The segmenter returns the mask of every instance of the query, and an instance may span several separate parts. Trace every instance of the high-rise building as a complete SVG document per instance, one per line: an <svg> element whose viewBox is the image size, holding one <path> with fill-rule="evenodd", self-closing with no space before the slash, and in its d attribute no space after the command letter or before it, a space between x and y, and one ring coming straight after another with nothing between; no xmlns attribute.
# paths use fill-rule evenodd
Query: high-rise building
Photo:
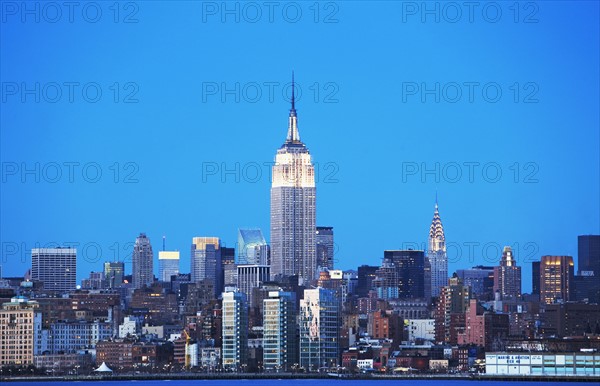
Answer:
<svg viewBox="0 0 600 386"><path fill-rule="evenodd" d="M464 286L456 274L449 280L449 285L443 287L437 300L435 312L435 333L437 342L444 342L453 344L457 344L458 332L464 325L464 316L468 306L471 295L470 287Z"/></svg>
<svg viewBox="0 0 600 386"><path fill-rule="evenodd" d="M532 294L535 295L540 295L540 277L541 279L540 270L540 266L541 262L537 261L533 261L535 262L532 262Z"/></svg>
<svg viewBox="0 0 600 386"><path fill-rule="evenodd" d="M494 267L488 266L476 266L469 269L465 269L457 270L457 275L464 285L471 287L471 291L473 296L482 301L489 301L494 299L494 293L493 289L494 285Z"/></svg>
<svg viewBox="0 0 600 386"><path fill-rule="evenodd" d="M428 240L428 244L427 257L429 261L430 271L431 296L436 297L440 294L441 288L448 285L448 263L444 230L439 213L437 199L436 200L434 214L430 228ZM429 292L428 290L424 292Z"/></svg>
<svg viewBox="0 0 600 386"><path fill-rule="evenodd" d="M569 302L574 278L574 264L572 256L542 256L540 264L540 301L547 304L559 302Z"/></svg>
<svg viewBox="0 0 600 386"><path fill-rule="evenodd" d="M334 269L334 236L333 227L318 226L316 229L316 244L317 264L317 268L321 270L327 269L330 270Z"/></svg>
<svg viewBox="0 0 600 386"><path fill-rule="evenodd" d="M254 288L259 288L264 282L268 282L270 279L270 266L254 265L237 265L237 285L238 291L246 295L248 305L253 305L253 298L252 294Z"/></svg>
<svg viewBox="0 0 600 386"><path fill-rule="evenodd" d="M521 295L521 267L516 265L517 263L513 255L511 247L505 246L503 249L502 257L499 266L494 267L494 292L499 292L502 299L518 299Z"/></svg>
<svg viewBox="0 0 600 386"><path fill-rule="evenodd" d="M237 264L269 265L269 247L260 229L238 229L238 257Z"/></svg>
<svg viewBox="0 0 600 386"><path fill-rule="evenodd" d="M307 371L318 371L321 367L326 367L330 368L339 365L339 328L341 320L339 302L334 291L321 288L304 290L304 297L300 302L300 367Z"/></svg>
<svg viewBox="0 0 600 386"><path fill-rule="evenodd" d="M38 303L21 297L16 297L11 299L11 303L4 303L0 312L0 367L10 365L22 366L23 365L33 364L34 354L34 349L36 342L36 332L34 328L35 316L36 309L38 308Z"/></svg>
<svg viewBox="0 0 600 386"><path fill-rule="evenodd" d="M300 279L300 284L310 283L317 278L315 233L316 229L316 194L314 168L308 148L300 139L298 128L294 94L294 87L292 82L292 103L289 115L288 133L285 143L276 151L275 164L272 169L271 206L271 257L272 275L276 277L280 276L287 277L297 275Z"/></svg>
<svg viewBox="0 0 600 386"><path fill-rule="evenodd" d="M237 269L235 261L235 248L230 248L222 246L221 249L221 271L219 283L218 293L222 293L226 286L231 286L235 287L237 284Z"/></svg>
<svg viewBox="0 0 600 386"><path fill-rule="evenodd" d="M158 259L159 263L159 277L160 281L167 282L171 282L171 276L179 274L180 251L159 251L159 255Z"/></svg>
<svg viewBox="0 0 600 386"><path fill-rule="evenodd" d="M104 262L104 275L108 288L115 288L119 287L123 284L124 272L124 262Z"/></svg>
<svg viewBox="0 0 600 386"><path fill-rule="evenodd" d="M153 252L150 240L145 233L140 233L135 242L132 257L132 276L133 288L141 288L145 286L149 286L154 282L153 267Z"/></svg>
<svg viewBox="0 0 600 386"><path fill-rule="evenodd" d="M214 281L215 295L219 295L221 286L219 273L222 271L221 246L219 237L194 237L191 249L191 267L190 269L192 282L198 282L202 280L209 279Z"/></svg>
<svg viewBox="0 0 600 386"><path fill-rule="evenodd" d="M376 271L380 268L376 266L363 265L358 267L358 279L356 291L357 296L362 297L366 297L372 288L372 283L376 276Z"/></svg>
<svg viewBox="0 0 600 386"><path fill-rule="evenodd" d="M424 297L424 268L425 262L424 251L412 250L388 250L384 252L384 260L389 262L396 268L396 277L398 290L396 295L400 299L415 299Z"/></svg>
<svg viewBox="0 0 600 386"><path fill-rule="evenodd" d="M32 279L42 281L46 290L65 292L75 290L76 286L76 255L77 253L75 248L65 248L60 247L56 248L32 248L32 264L31 275Z"/></svg>
<svg viewBox="0 0 600 386"><path fill-rule="evenodd" d="M593 276L600 277L600 235L580 235L578 238L578 271L580 276Z"/></svg>
<svg viewBox="0 0 600 386"><path fill-rule="evenodd" d="M294 292L270 291L267 298L263 299L263 365L266 370L273 370L290 371L294 366L298 364L298 348L296 334L297 330L296 321L296 297Z"/></svg>
<svg viewBox="0 0 600 386"><path fill-rule="evenodd" d="M238 292L223 292L222 297L222 365L225 370L242 371L247 364L248 352L248 309L245 294Z"/></svg>

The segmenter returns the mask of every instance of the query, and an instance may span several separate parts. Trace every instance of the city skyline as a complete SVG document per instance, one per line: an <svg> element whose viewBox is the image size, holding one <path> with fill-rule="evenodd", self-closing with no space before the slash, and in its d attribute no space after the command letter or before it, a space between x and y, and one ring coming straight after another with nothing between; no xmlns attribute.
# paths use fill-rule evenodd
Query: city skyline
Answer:
<svg viewBox="0 0 600 386"><path fill-rule="evenodd" d="M32 247L79 242L78 282L101 261L130 259L132 240L143 230L155 243L167 234L171 250L188 251L191 236L218 235L226 246L235 246L237 227L258 227L270 242L268 189L273 150L281 145L282 113L289 110L290 70L296 70L303 140L310 145L319 179L317 225L335 226L339 269L378 263L383 251L425 242L436 189L439 193L449 250L449 270L496 263L504 245L510 245L526 279L531 275L530 261L545 255L577 255L577 235L600 233L598 142L597 89L598 47L597 3L568 8L552 3L540 4L539 23L513 23L511 10L504 8L502 22L434 22L431 15L424 24L418 14L402 19L402 4L386 3L378 11L351 3L339 3L338 23L313 23L306 7L302 24L276 23L220 22L216 15L201 24L193 17L202 13L200 4L186 4L187 9L162 9L156 3L140 4L140 23L132 25L108 23L40 25L9 21L2 25L2 57L12 58L0 70L6 84L25 82L29 90L50 83L99 83L104 98L96 104L82 100L80 92L73 103L68 102L68 87L63 87L61 103L35 102L35 95L7 95L0 118L3 171L0 230L3 276L20 276L30 267ZM502 99L494 104L481 98L481 87L494 82L502 87ZM166 19L178 22L170 31L174 46L152 25ZM463 99L450 104L441 92L459 84ZM249 47L265 38L268 42L254 53L261 61L247 61ZM468 101L468 82L479 83L474 102ZM218 34L229 44L193 37ZM165 70L174 76L168 81L157 82L156 74ZM105 39L112 43L94 50L87 43ZM121 103L137 86L136 103ZM39 54L55 65L37 68ZM425 95L421 88L434 89L439 83L440 95ZM75 51L55 44L72 38ZM102 179L92 183L96 164L101 168ZM115 82L120 86L119 103L113 103ZM500 167L502 179L492 183L496 165ZM188 267L188 253L181 253L181 267ZM450 245L461 246L462 260L456 263L456 249ZM262 97L255 103L252 98L258 84ZM61 167L61 178L54 183L56 164ZM120 57L113 63L91 57ZM534 90L537 102L523 103ZM72 184L67 163L75 163ZM407 86L420 86L416 94L408 93ZM368 35L354 27L367 24ZM33 49L22 51L22 38ZM525 279L523 291L530 292L530 282ZM567 20L568 28L553 29ZM471 243L478 243L470 260ZM458 165L462 178L454 181ZM474 171L472 183L468 178L471 165ZM149 53L162 50L160 59ZM139 33L123 34L129 27Z"/></svg>

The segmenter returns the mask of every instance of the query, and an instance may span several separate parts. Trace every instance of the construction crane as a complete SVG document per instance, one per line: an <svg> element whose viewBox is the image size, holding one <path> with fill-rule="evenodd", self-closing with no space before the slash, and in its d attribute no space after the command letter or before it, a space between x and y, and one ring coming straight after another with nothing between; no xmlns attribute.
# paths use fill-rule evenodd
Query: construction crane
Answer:
<svg viewBox="0 0 600 386"><path fill-rule="evenodd" d="M184 329L183 331L185 335L185 366L186 370L189 370L191 363L191 356L189 352L189 345L191 338L187 331L187 330Z"/></svg>

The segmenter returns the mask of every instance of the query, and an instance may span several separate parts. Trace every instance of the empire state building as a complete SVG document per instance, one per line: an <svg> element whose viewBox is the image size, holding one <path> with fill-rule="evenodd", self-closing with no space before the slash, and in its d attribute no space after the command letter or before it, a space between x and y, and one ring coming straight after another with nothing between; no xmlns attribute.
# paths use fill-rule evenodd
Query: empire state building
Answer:
<svg viewBox="0 0 600 386"><path fill-rule="evenodd" d="M275 164L272 169L271 206L271 273L274 278L298 275L300 284L306 284L316 278L316 244L315 240L316 224L316 194L314 168L308 148L300 139L298 128L298 120L295 107L294 85L292 76L292 97L286 142L276 151Z"/></svg>

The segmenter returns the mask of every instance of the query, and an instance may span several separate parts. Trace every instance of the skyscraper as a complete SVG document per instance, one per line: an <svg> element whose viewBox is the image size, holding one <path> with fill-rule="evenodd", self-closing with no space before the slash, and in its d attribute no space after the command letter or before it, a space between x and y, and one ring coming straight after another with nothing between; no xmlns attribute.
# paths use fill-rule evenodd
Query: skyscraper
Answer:
<svg viewBox="0 0 600 386"><path fill-rule="evenodd" d="M317 268L321 270L326 269L330 270L334 269L334 236L333 227L318 226L316 229L316 244L317 264Z"/></svg>
<svg viewBox="0 0 600 386"><path fill-rule="evenodd" d="M314 169L309 151L305 145L300 139L298 128L294 94L294 87L292 81L292 96L287 137L285 143L276 151L275 164L272 169L271 206L271 257L272 273L273 277L298 275L301 283L307 283L316 279L316 244L315 240L316 222L316 193Z"/></svg>
<svg viewBox="0 0 600 386"><path fill-rule="evenodd" d="M124 270L124 262L104 262L104 275L108 288L115 288L119 287L123 284Z"/></svg>
<svg viewBox="0 0 600 386"><path fill-rule="evenodd" d="M532 294L535 295L540 295L540 277L541 279L540 270L540 266L541 262L539 261L535 261L533 262L532 263Z"/></svg>
<svg viewBox="0 0 600 386"><path fill-rule="evenodd" d="M336 367L339 363L339 340L340 312L339 301L335 294L335 291L321 288L304 290L304 298L300 302L300 366L307 371L316 371L322 367Z"/></svg>
<svg viewBox="0 0 600 386"><path fill-rule="evenodd" d="M145 233L141 233L136 239L132 256L132 276L133 288L141 288L144 286L150 286L153 282L154 278L153 273L153 250L149 239Z"/></svg>
<svg viewBox="0 0 600 386"><path fill-rule="evenodd" d="M237 264L246 264L269 265L268 252L268 246L264 237L260 229L238 229L238 257Z"/></svg>
<svg viewBox="0 0 600 386"><path fill-rule="evenodd" d="M223 368L227 370L240 371L247 362L248 350L248 310L245 294L238 292L224 292L222 296L222 362Z"/></svg>
<svg viewBox="0 0 600 386"><path fill-rule="evenodd" d="M516 265L517 263L514 257L510 246L504 246L500 264L500 265L494 268L494 292L499 292L502 299L519 298L521 295L521 267Z"/></svg>
<svg viewBox="0 0 600 386"><path fill-rule="evenodd" d="M472 295L479 300L486 301L494 300L494 267L482 266L476 266L469 269L465 269L457 270L457 275L463 285L471 287Z"/></svg>
<svg viewBox="0 0 600 386"><path fill-rule="evenodd" d="M159 280L165 282L171 282L171 276L179 274L180 251L159 251L159 255L158 259L159 263Z"/></svg>
<svg viewBox="0 0 600 386"><path fill-rule="evenodd" d="M263 300L263 365L265 369L274 370L290 371L294 365L298 363L298 348L296 334L296 297L294 292L270 291L267 298Z"/></svg>
<svg viewBox="0 0 600 386"><path fill-rule="evenodd" d="M75 248L67 248L60 247L56 248L32 248L32 266L31 275L32 279L43 281L45 290L65 292L74 290L76 287L76 255L77 253Z"/></svg>
<svg viewBox="0 0 600 386"><path fill-rule="evenodd" d="M593 276L600 277L600 235L580 235L578 238L578 267L579 275L584 276ZM600 281L600 278L596 279Z"/></svg>
<svg viewBox="0 0 600 386"><path fill-rule="evenodd" d="M393 267L395 272L391 277L392 282L389 284L398 289L393 292L391 297L396 297L402 299L408 299L423 298L425 293L424 288L424 270L425 262L424 251L410 250L386 250L384 253L384 262L383 267ZM375 284L378 285L378 280Z"/></svg>
<svg viewBox="0 0 600 386"><path fill-rule="evenodd" d="M540 264L540 301L547 304L555 303L560 301L565 302L570 300L574 276L574 264L572 256L542 256Z"/></svg>
<svg viewBox="0 0 600 386"><path fill-rule="evenodd" d="M429 261L431 281L431 296L434 297L439 296L441 288L448 285L448 263L444 230L438 210L438 206L437 197L436 200L433 219L430 228L428 240L428 246L427 257ZM426 290L427 294L430 291Z"/></svg>
<svg viewBox="0 0 600 386"><path fill-rule="evenodd" d="M380 267L375 266L362 265L358 267L358 276L356 292L357 296L362 297L366 297L372 288L372 283L376 276L376 272Z"/></svg>
<svg viewBox="0 0 600 386"><path fill-rule="evenodd" d="M220 273L222 269L221 250L220 239L217 237L194 237L191 249L191 267L190 269L192 282L198 282L202 280L209 279L213 281L216 295L220 294L221 280Z"/></svg>

